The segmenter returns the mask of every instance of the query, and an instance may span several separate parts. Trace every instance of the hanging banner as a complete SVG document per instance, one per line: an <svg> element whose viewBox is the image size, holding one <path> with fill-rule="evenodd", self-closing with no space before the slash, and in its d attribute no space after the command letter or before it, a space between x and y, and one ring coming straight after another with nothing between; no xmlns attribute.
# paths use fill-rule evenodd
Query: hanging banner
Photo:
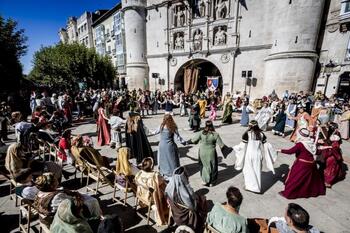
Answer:
<svg viewBox="0 0 350 233"><path fill-rule="evenodd" d="M219 80L220 76L207 76L207 87L208 87L210 91L214 91L218 88L219 84Z"/></svg>

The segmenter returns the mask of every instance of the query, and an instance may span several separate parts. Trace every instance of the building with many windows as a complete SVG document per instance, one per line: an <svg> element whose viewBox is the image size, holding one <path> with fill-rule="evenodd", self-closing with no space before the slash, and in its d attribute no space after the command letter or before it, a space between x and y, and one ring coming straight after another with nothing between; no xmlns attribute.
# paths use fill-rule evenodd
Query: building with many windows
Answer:
<svg viewBox="0 0 350 233"><path fill-rule="evenodd" d="M124 85L126 72L125 63L125 48L124 29L123 12L121 12L121 4L118 4L110 10L104 14L92 24L94 39L94 45L97 52L101 55L108 55L110 58L117 71L117 81L120 81L120 85Z"/></svg>
<svg viewBox="0 0 350 233"><path fill-rule="evenodd" d="M92 28L93 14L89 12L84 12L77 20L77 27L78 37L77 39L80 44L84 44L86 47L91 48L93 47L93 37Z"/></svg>
<svg viewBox="0 0 350 233"><path fill-rule="evenodd" d="M79 18L73 17L69 17L67 23L66 28L61 28L59 31L60 41L64 43L72 43L77 42L84 45L89 48L90 48L94 47L93 40L94 42L93 36L92 25L94 21L95 21L105 13L108 11L106 10L99 10L93 13L91 12L84 12Z"/></svg>
<svg viewBox="0 0 350 233"><path fill-rule="evenodd" d="M67 23L66 28L61 28L59 31L60 41L64 43L72 43L77 42L78 37L77 26L77 21L76 17L69 17Z"/></svg>
<svg viewBox="0 0 350 233"><path fill-rule="evenodd" d="M317 76L316 91L320 91L329 96L336 93L341 95L345 94L350 95L350 0L330 0L327 11L328 13L325 18L320 54Z"/></svg>

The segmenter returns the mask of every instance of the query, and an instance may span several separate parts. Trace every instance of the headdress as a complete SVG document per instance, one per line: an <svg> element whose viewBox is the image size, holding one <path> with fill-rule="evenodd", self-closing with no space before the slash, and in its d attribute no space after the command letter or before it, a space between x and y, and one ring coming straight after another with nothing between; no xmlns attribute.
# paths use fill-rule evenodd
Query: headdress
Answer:
<svg viewBox="0 0 350 233"><path fill-rule="evenodd" d="M251 120L249 123L249 126L257 126L258 124L259 123L255 120Z"/></svg>

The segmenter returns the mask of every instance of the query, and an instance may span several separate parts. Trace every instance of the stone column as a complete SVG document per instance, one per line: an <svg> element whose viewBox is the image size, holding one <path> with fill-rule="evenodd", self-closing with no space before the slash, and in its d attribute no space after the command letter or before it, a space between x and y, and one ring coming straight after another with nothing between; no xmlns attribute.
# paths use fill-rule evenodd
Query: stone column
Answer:
<svg viewBox="0 0 350 233"><path fill-rule="evenodd" d="M149 88L148 76L149 68L147 62L146 55L146 0L122 0L122 10L124 13L125 35L126 59L126 71L128 79L128 87L131 89L136 88L147 89ZM144 85L146 81L148 85Z"/></svg>

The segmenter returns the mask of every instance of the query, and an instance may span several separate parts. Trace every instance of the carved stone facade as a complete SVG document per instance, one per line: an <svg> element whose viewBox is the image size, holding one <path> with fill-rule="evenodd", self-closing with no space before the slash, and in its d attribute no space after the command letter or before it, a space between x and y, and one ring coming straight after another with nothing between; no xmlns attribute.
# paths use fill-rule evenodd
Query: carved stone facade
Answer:
<svg viewBox="0 0 350 233"><path fill-rule="evenodd" d="M191 61L195 62L201 60L212 63L219 71L222 77L223 87L222 93L246 90L250 92L253 98L268 94L274 89L280 95L287 89L291 91L310 90L313 82L318 55L316 50L320 29L321 20L325 9L325 0L295 0L291 1L257 0L246 1L246 6L242 6L239 0L175 0L171 1L161 0L148 0L146 8L147 12L146 32L147 52L147 63L149 67L149 80L153 73L159 73L161 79L165 79L165 85L161 87L149 81L150 89L172 89L176 87L176 78ZM255 86L247 87L247 80L242 77L242 71L252 71L252 75L257 81Z"/></svg>

